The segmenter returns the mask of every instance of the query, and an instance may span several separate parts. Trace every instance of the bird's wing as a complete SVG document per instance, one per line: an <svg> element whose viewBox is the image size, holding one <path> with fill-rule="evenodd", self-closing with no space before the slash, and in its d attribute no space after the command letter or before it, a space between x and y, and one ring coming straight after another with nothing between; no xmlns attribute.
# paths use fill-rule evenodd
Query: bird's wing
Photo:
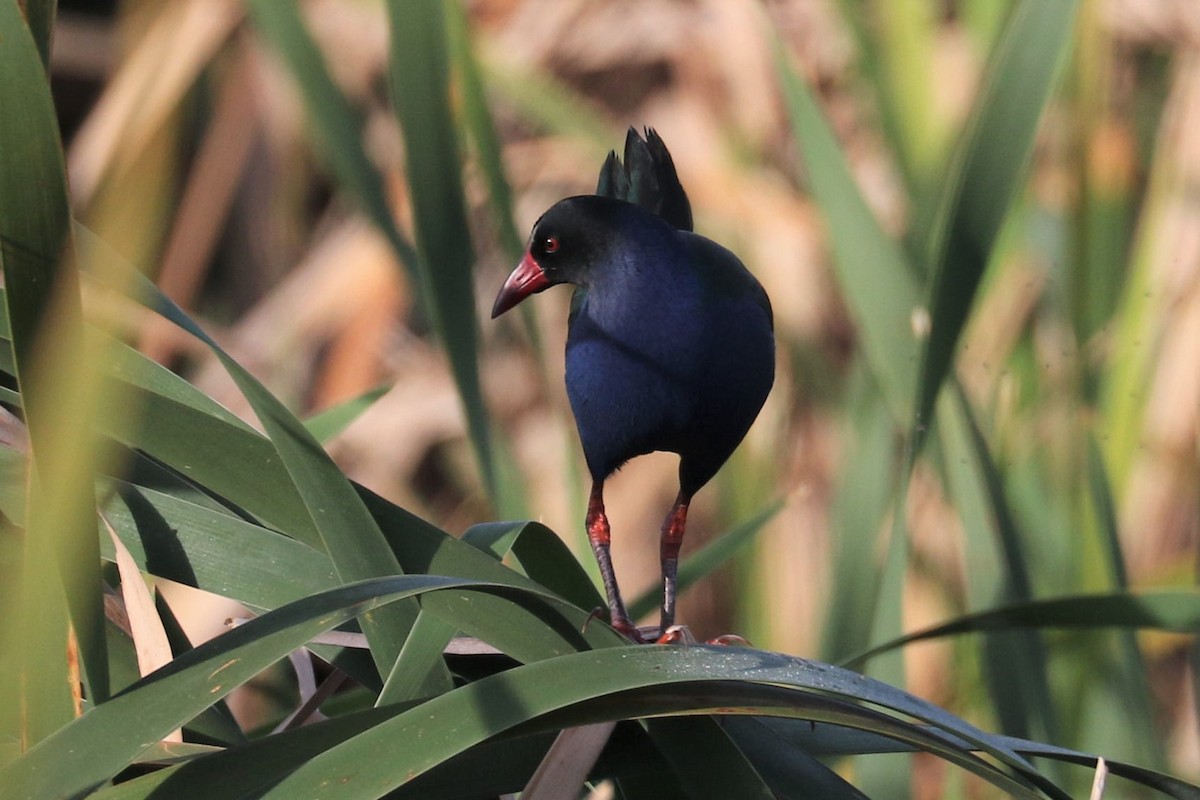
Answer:
<svg viewBox="0 0 1200 800"><path fill-rule="evenodd" d="M701 235L688 233L680 234L691 254L690 262L697 273L704 290L714 296L732 298L748 296L766 311L773 327L773 314L769 298L760 283L735 254L724 247Z"/></svg>

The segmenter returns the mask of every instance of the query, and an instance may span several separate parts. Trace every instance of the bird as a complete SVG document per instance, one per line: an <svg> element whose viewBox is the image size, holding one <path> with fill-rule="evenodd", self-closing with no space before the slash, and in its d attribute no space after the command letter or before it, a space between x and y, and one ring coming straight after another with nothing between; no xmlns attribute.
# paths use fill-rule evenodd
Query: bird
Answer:
<svg viewBox="0 0 1200 800"><path fill-rule="evenodd" d="M637 643L645 641L626 611L611 560L611 530L602 496L606 479L629 460L657 450L679 454L678 493L662 525L660 541L661 597L658 640L675 625L678 563L691 499L717 472L741 442L765 402L775 379L775 344L771 303L761 284L730 250L694 232L691 206L666 145L652 127L643 136L632 126L626 136L623 161L612 150L601 168L596 194L568 197L555 203L534 224L523 257L501 287L491 313L493 320L532 295L559 284L574 284L565 350L566 389L592 483L584 524L606 592L610 625Z"/></svg>

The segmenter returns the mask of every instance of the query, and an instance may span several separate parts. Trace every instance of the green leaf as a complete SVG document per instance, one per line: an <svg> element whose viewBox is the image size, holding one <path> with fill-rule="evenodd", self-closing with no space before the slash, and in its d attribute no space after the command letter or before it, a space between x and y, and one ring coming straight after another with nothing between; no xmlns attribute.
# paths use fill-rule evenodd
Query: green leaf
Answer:
<svg viewBox="0 0 1200 800"><path fill-rule="evenodd" d="M95 534L92 464L99 451L91 429L92 403L99 393L95 381L79 380L85 361L79 283L71 245L69 209L61 139L44 59L54 7L44 2L33 3L30 31L19 3L0 3L0 107L9 110L0 116L0 259L6 291L5 304L12 337L14 372L22 399L31 455L24 560L15 581L18 608L6 609L4 670L13 677L2 701L20 693L22 742L31 745L74 715L72 691L79 684L68 663L74 657L81 661L90 698L103 702L110 692L97 538ZM75 640L68 643L67 614Z"/></svg>
<svg viewBox="0 0 1200 800"><path fill-rule="evenodd" d="M339 434L369 408L389 390L390 386L383 385L374 388L355 397L326 409L304 421L306 427L314 438L323 443L327 442Z"/></svg>
<svg viewBox="0 0 1200 800"><path fill-rule="evenodd" d="M104 432L123 444L142 451L257 518L323 552L323 542L272 442L175 374L128 347L117 346L111 369L119 386L110 396L125 396L142 411L133 425L121 427L104 426ZM80 228L81 253L104 246ZM110 414L104 413L99 420L102 426Z"/></svg>
<svg viewBox="0 0 1200 800"><path fill-rule="evenodd" d="M450 58L458 86L462 93L462 109L466 131L470 136L479 165L487 184L489 200L500 242L506 254L514 262L522 256L523 238L514 225L511 187L505 173L502 155L502 148L488 105L481 72L472 45L465 9L460 4L446 4L446 22Z"/></svg>
<svg viewBox="0 0 1200 800"><path fill-rule="evenodd" d="M964 390L955 379L952 392L943 393L939 408L939 430L947 463L947 479L967 535L969 574L982 576L978 582L972 580L970 598L973 607L1034 599L1023 540L1004 490L1003 479L974 416ZM1049 681L1045 645L1037 631L1025 630L988 635L983 642L984 666L991 691L991 698L1003 731L1028 738L1031 734L1055 740L1060 737ZM981 578L998 573L998 579L993 581Z"/></svg>
<svg viewBox="0 0 1200 800"><path fill-rule="evenodd" d="M512 553L523 570L532 580L558 594L580 608L588 611L605 607L605 602L589 575L563 540L546 526L536 522L528 522L521 529L512 546Z"/></svg>
<svg viewBox="0 0 1200 800"><path fill-rule="evenodd" d="M340 183L352 193L375 225L383 234L416 283L420 286L425 279L415 250L398 228L387 200L383 179L368 157L365 149L363 120L333 81L318 48L301 19L301 5L270 0L248 0L247 6L254 24L281 56L292 74L303 98L318 145Z"/></svg>
<svg viewBox="0 0 1200 800"><path fill-rule="evenodd" d="M871 643L875 609L879 602L881 566L879 554L881 534L888 512L893 503L901 458L893 420L886 404L875 388L869 382L861 361L856 367L851 393L850 417L847 423L847 464L839 477L832 512L833 570L819 651L825 660L835 661L866 648Z"/></svg>
<svg viewBox="0 0 1200 800"><path fill-rule="evenodd" d="M1006 746L951 715L905 693L851 672L779 654L736 648L631 646L579 653L508 670L449 692L384 722L311 759L276 785L266 797L375 797L400 786L468 748L518 725L540 719L539 726L555 728L621 718L631 712L642 715L713 712L752 714L770 713L868 727L877 722L891 733L937 748L936 739L894 713L922 719L990 754L1019 778L997 770L961 748L940 746L939 754L1021 796L1032 797L1031 784L1057 799L1066 797ZM407 741L414 745L385 760L373 756L385 742ZM888 710L886 714L847 701L865 701Z"/></svg>
<svg viewBox="0 0 1200 800"><path fill-rule="evenodd" d="M364 616L390 602L444 589L466 597L489 593L518 599L529 607L519 621L546 634L548 623L569 631L573 626L555 614L552 597L509 587L437 576L400 576L360 582L311 596L252 620L186 653L118 695L50 735L16 761L0 770L0 798L73 796L88 791L120 771L143 750L312 637L356 616ZM61 753L75 753L70 771L61 768Z"/></svg>
<svg viewBox="0 0 1200 800"><path fill-rule="evenodd" d="M1074 628L1085 629L1108 628L1154 629L1190 633L1200 632L1200 595L1192 591L1162 591L1158 592L1122 592L1074 596L1012 604L962 616L948 622L917 631L870 649L847 660L846 664L859 664L879 654L919 641L966 633L1027 628Z"/></svg>
<svg viewBox="0 0 1200 800"><path fill-rule="evenodd" d="M49 73L53 33L56 14L57 0L24 0L23 7L27 24L36 44L43 68Z"/></svg>
<svg viewBox="0 0 1200 800"><path fill-rule="evenodd" d="M788 63L779 40L775 41L776 69L780 77L797 146L805 166L808 186L824 217L826 234L833 251L835 274L861 336L861 348L895 421L902 424L911 418L919 351L913 323L914 315L921 305L915 274L899 245L882 230L854 181L835 136L811 92Z"/></svg>
<svg viewBox="0 0 1200 800"><path fill-rule="evenodd" d="M724 723L728 729L736 725L754 725L767 731L760 739L787 743L790 752L801 749L816 756L826 757L897 752L915 752L913 744L882 736L876 732L826 725L822 726L795 719L754 717L750 718L730 718ZM1192 800L1196 797L1197 787L1177 778L1120 761L1105 758L1106 765L1112 773L1177 798ZM1095 755L1055 746L1001 735L998 740L1022 756L1050 759L1095 769L1097 759Z"/></svg>
<svg viewBox="0 0 1200 800"><path fill-rule="evenodd" d="M151 489L118 483L103 512L143 572L237 600L254 609L270 610L309 594L335 587L339 582L332 563L326 555L302 543L248 521ZM104 558L111 558L111 543L101 547Z"/></svg>
<svg viewBox="0 0 1200 800"><path fill-rule="evenodd" d="M933 266L929 300L930 330L921 355L912 437L912 454L914 458L927 431L934 405L945 377L951 370L953 355L1002 224L1023 182L1039 120L1070 45L1077 0L1022 0L1013 11L992 55L959 153L953 161L942 195L940 221L932 239Z"/></svg>
<svg viewBox="0 0 1200 800"><path fill-rule="evenodd" d="M184 313L140 273L128 271L135 298L202 341L213 351L244 395L262 423L325 546L341 581L348 582L403 572L400 565L351 483L295 416L290 412ZM390 674L420 611L413 600L366 615L360 620L380 674ZM414 670L445 672L445 667L439 660L437 664L413 663ZM122 267L118 258L107 265L109 270L117 271Z"/></svg>
<svg viewBox="0 0 1200 800"><path fill-rule="evenodd" d="M405 710L403 706L392 706L344 715L256 741L102 789L89 796L98 800L127 800L167 796L181 800L209 800L233 784L246 796L257 796L308 759L339 742ZM476 798L520 791L526 784L555 737L551 732L501 737L482 744L426 773L391 796L395 798ZM592 773L593 780L617 779L669 771L642 733L633 723L618 727Z"/></svg>
<svg viewBox="0 0 1200 800"><path fill-rule="evenodd" d="M819 797L828 800L868 800L865 795L818 759L810 747L797 746L794 740L782 734L776 723L793 723L792 727L815 734L819 730L823 733L832 729L841 730L835 726L817 725L807 721L778 718L731 716L722 718L720 723L768 782L779 797ZM878 739L891 745L895 741L879 735Z"/></svg>
<svg viewBox="0 0 1200 800"><path fill-rule="evenodd" d="M465 412L469 432L490 496L498 498L499 482L476 362L477 336L472 270L474 260L461 177L460 155L449 100L450 89L444 4L435 0L388 0L391 41L389 78L392 97L404 136L407 178L412 197L414 225L422 269L425 307L446 349Z"/></svg>
<svg viewBox="0 0 1200 800"><path fill-rule="evenodd" d="M936 52L937 19L933 6L924 0L876 0L866 3L841 0L842 17L850 24L858 46L857 57L871 83L879 107L881 123L911 195L918 195L940 165L946 129L944 114L939 114L935 105L934 56Z"/></svg>
<svg viewBox="0 0 1200 800"><path fill-rule="evenodd" d="M776 796L758 773L748 758L712 718L665 717L646 721L647 729L652 733L657 748L672 766L679 783L685 792L693 797L724 797L772 799Z"/></svg>

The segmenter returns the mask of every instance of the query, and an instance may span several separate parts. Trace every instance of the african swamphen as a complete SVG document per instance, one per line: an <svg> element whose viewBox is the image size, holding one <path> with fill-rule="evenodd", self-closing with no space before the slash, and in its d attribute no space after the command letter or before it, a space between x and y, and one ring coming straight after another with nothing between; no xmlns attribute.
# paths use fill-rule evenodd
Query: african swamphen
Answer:
<svg viewBox="0 0 1200 800"><path fill-rule="evenodd" d="M640 642L622 601L610 559L610 532L602 495L604 480L629 459L655 450L679 453L679 493L662 527L660 554L663 578L660 634L674 624L677 564L690 500L732 454L762 407L775 377L772 309L763 288L732 252L693 232L690 204L665 145L652 128L644 139L631 127L625 143L624 165L613 151L602 168L597 194L571 197L554 204L534 225L527 251L498 294L492 312L493 319L533 294L560 283L575 284L566 348L566 387L593 482L586 520L587 534L601 571L613 626Z"/></svg>

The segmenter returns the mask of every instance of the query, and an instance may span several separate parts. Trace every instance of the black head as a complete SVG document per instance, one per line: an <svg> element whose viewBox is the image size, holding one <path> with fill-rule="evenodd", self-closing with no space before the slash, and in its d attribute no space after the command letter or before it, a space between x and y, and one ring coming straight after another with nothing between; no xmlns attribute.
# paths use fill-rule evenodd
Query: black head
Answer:
<svg viewBox="0 0 1200 800"><path fill-rule="evenodd" d="M661 221L639 208L623 201L591 195L583 195L565 199L555 204L535 223L525 255L506 281L496 299L492 312L494 319L529 296L561 283L587 285L593 268L607 260L615 247L639 228L646 225L661 226Z"/></svg>

